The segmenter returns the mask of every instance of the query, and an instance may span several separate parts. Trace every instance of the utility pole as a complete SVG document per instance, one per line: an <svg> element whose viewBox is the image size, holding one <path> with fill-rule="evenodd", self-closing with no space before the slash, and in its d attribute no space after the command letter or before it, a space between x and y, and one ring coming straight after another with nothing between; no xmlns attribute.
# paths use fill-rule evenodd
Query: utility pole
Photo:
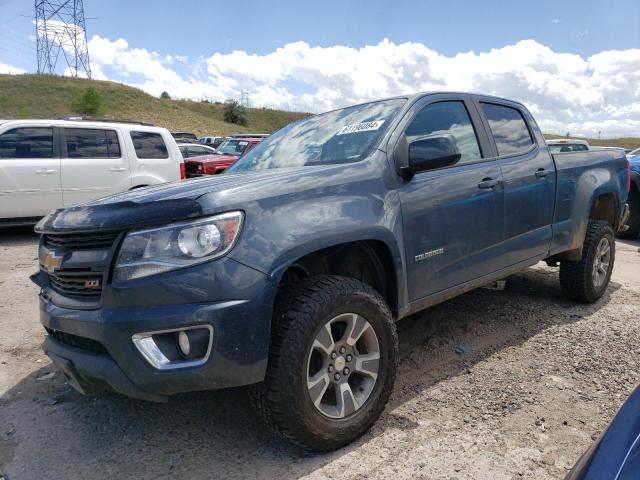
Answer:
<svg viewBox="0 0 640 480"><path fill-rule="evenodd" d="M61 55L66 64L65 71L73 77L84 76L91 79L91 73L89 55L86 37L86 28L83 4L83 0L35 0L35 16L38 74L56 74L58 61Z"/></svg>

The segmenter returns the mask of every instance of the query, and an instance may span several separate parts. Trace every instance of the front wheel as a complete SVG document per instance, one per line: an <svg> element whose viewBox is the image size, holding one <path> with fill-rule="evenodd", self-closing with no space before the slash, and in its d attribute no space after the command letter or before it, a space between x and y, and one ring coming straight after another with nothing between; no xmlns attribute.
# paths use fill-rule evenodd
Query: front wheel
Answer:
<svg viewBox="0 0 640 480"><path fill-rule="evenodd" d="M385 407L393 387L398 359L398 342L394 322L387 306L379 294L366 284L350 278L324 275L307 279L287 292L282 292L276 307L269 363L265 381L255 388L255 402L258 410L273 429L287 439L305 448L316 451L329 451L348 444L366 432L375 422Z"/></svg>
<svg viewBox="0 0 640 480"><path fill-rule="evenodd" d="M562 290L565 296L586 303L592 303L598 300L604 293L608 286L613 269L615 257L615 244L614 233L609 223L604 221L589 221L583 247L582 257L580 261L560 261L560 281Z"/></svg>

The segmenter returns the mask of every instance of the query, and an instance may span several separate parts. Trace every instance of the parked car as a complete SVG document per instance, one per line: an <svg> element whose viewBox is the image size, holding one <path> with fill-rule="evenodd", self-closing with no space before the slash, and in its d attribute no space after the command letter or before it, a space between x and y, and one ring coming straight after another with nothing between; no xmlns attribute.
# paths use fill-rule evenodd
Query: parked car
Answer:
<svg viewBox="0 0 640 480"><path fill-rule="evenodd" d="M210 147L215 149L220 146L220 144L224 142L225 139L226 141L226 137L218 136L204 136L206 137L201 137L198 139L199 143Z"/></svg>
<svg viewBox="0 0 640 480"><path fill-rule="evenodd" d="M618 238L629 239L636 239L640 234L640 148L637 155L632 153L626 156L630 164L631 174L628 201L630 213L627 223L627 229L618 233Z"/></svg>
<svg viewBox="0 0 640 480"><path fill-rule="evenodd" d="M198 156L207 155L212 155L216 153L216 150L211 147L204 145L192 143L178 143L179 149L182 155L185 159Z"/></svg>
<svg viewBox="0 0 640 480"><path fill-rule="evenodd" d="M174 138L177 143L198 143L198 139L196 135L192 133L186 132L171 132L171 134Z"/></svg>
<svg viewBox="0 0 640 480"><path fill-rule="evenodd" d="M146 124L124 123L115 121L83 120L79 118L74 120L12 120L0 122L0 226L32 224L51 210L144 186L159 184L184 178L184 164L176 143L167 130Z"/></svg>
<svg viewBox="0 0 640 480"><path fill-rule="evenodd" d="M555 139L551 140L547 140L546 142L549 147L550 152L553 153L571 152L578 151L585 151L590 150L590 146L588 142L584 140L574 139Z"/></svg>
<svg viewBox="0 0 640 480"><path fill-rule="evenodd" d="M230 138L226 140L216 150L214 155L195 156L187 159L185 163L186 175L189 178L204 175L210 175L219 174L223 172L263 140L262 137L255 138L245 137L240 138Z"/></svg>
<svg viewBox="0 0 640 480"><path fill-rule="evenodd" d="M618 412L615 417L606 429L593 445L584 453L564 480L600 480L604 479L617 480L635 480L640 479L640 386L630 396Z"/></svg>
<svg viewBox="0 0 640 480"><path fill-rule="evenodd" d="M314 451L326 451L344 446L367 431L382 412L392 390L399 360L396 320L526 268L542 260L559 268L560 286L567 297L582 302L596 302L607 289L615 259L615 232L624 222L629 171L623 150L590 151L551 155L532 116L522 104L494 97L454 93L437 93L398 97L344 108L300 120L266 138L221 175L164 185L135 194L127 193L50 214L35 227L42 235L39 253L41 270L31 278L40 286L40 319L48 333L43 348L76 389L89 394L99 385L140 399L162 401L177 393L255 384L251 394L266 422L287 439ZM78 252L87 241L101 242L89 251Z"/></svg>

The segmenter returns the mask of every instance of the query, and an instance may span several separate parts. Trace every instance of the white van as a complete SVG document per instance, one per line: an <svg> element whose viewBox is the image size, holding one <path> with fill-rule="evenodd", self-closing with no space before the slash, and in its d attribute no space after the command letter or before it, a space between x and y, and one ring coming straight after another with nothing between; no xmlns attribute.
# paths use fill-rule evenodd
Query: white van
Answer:
<svg viewBox="0 0 640 480"><path fill-rule="evenodd" d="M184 179L184 161L176 143L168 130L147 124L114 121L86 120L81 119L59 120L0 120L0 226L30 224L53 209L64 207L135 188Z"/></svg>

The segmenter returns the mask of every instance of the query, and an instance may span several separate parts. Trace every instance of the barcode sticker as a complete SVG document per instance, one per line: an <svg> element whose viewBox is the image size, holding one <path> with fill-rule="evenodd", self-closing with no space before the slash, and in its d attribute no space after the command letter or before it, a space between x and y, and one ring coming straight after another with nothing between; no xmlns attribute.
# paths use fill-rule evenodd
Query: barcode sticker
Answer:
<svg viewBox="0 0 640 480"><path fill-rule="evenodd" d="M367 131L372 131L377 130L381 127L385 120L377 120L379 121L374 121L348 125L342 128L336 135L342 135L355 133Z"/></svg>

